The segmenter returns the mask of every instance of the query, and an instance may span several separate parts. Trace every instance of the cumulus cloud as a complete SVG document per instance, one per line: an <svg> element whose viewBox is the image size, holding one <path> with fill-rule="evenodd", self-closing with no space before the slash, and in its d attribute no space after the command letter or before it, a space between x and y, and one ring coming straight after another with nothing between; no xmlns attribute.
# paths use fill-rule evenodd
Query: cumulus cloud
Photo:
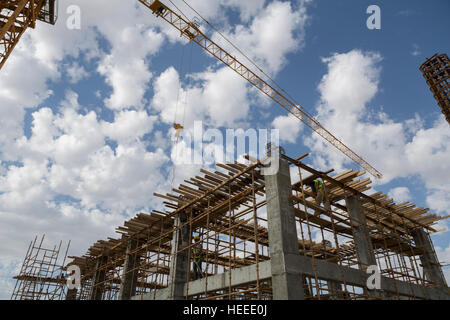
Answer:
<svg viewBox="0 0 450 320"><path fill-rule="evenodd" d="M160 114L163 121L167 123L180 122L184 121L185 127L192 127L194 120L205 120L216 126L236 126L236 121L245 119L248 114L250 103L250 99L248 96L248 90L246 82L227 67L223 67L216 71L208 71L196 74L191 76L196 83L190 86L182 87L178 73L172 66L165 71L155 80L154 87L156 92L153 98L152 105Z"/></svg>
<svg viewBox="0 0 450 320"><path fill-rule="evenodd" d="M391 189L388 194L388 196L393 198L394 200L395 198L396 203L399 203L411 200L411 194L408 188L406 187L397 187L392 189Z"/></svg>
<svg viewBox="0 0 450 320"><path fill-rule="evenodd" d="M318 88L321 95L321 100L317 108L319 121L325 127L376 168L385 175L381 181L375 180L376 184L384 184L401 177L417 177L423 183L427 197L427 203L433 211L442 212L450 205L448 195L450 190L450 169L450 129L443 116L439 116L431 127L423 129L422 122L418 117L400 122L393 121L388 115L381 111L377 111L369 104L379 90L380 74L382 57L377 53L353 50L346 53L336 54L322 60L328 67L328 72L323 77ZM342 169L351 163L341 153L314 134L310 139L306 140L307 145L316 152L315 161L317 165L326 168Z"/></svg>
<svg viewBox="0 0 450 320"><path fill-rule="evenodd" d="M73 62L66 70L66 71L70 79L70 81L73 85L74 84L78 82L84 78L88 76L88 73L83 66L80 66L77 62Z"/></svg>
<svg viewBox="0 0 450 320"><path fill-rule="evenodd" d="M116 113L114 122L113 123L102 121L102 130L106 136L113 140L120 142L124 142L130 139L136 139L141 137L148 132L151 132L153 128L153 125L157 118L156 116L149 116L145 110L138 111L134 110L124 110Z"/></svg>
<svg viewBox="0 0 450 320"><path fill-rule="evenodd" d="M271 74L276 74L286 64L286 55L295 51L303 47L304 43L304 31L309 18L307 14L307 1L301 1L297 8L293 8L294 4L290 2L273 1L261 10L257 10L258 13L251 22L249 26L242 24L237 25L227 32L223 32L225 36L240 47L244 52L267 72ZM213 39L232 52L236 51L229 44L222 39L219 34L214 34ZM240 59L244 59L239 53L235 53Z"/></svg>
<svg viewBox="0 0 450 320"><path fill-rule="evenodd" d="M279 130L279 136L281 142L286 141L286 142L295 143L297 138L299 134L302 129L302 125L301 120L290 114L286 116L279 116L274 119L272 123L273 127Z"/></svg>

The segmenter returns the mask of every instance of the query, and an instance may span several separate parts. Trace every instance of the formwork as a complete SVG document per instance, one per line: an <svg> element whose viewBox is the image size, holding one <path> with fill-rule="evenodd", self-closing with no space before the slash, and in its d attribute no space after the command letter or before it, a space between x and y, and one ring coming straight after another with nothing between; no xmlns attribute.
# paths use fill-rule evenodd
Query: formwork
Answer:
<svg viewBox="0 0 450 320"><path fill-rule="evenodd" d="M321 172L305 164L302 160L307 154L295 159L280 155L280 172L272 176L263 175L262 162L218 164L214 170L201 169L199 175L190 178L167 194L153 194L163 200L164 210L154 210L150 213L139 213L116 229L119 237L100 240L93 244L83 256L71 256L69 264L81 267L82 285L73 299L121 299L320 299L448 299L448 288L429 235L437 230L432 226L444 217L429 213L429 209L418 207L409 202L396 203L382 192L366 194L371 188L371 179L363 177L364 172L352 169L335 174L333 170ZM328 199L325 205L315 203L309 182L322 178ZM203 255L202 278L194 280L193 265L193 248L200 248ZM381 281L379 288L367 284L374 264L379 272Z"/></svg>

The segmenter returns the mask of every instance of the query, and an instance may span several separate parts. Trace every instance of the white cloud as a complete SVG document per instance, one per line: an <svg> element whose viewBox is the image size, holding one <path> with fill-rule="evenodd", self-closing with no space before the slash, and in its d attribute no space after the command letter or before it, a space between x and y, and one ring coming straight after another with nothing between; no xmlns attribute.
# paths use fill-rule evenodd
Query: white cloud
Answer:
<svg viewBox="0 0 450 320"><path fill-rule="evenodd" d="M393 198L394 199L396 203L400 203L411 200L411 194L408 188L406 187L398 187L391 189L388 194L388 196Z"/></svg>
<svg viewBox="0 0 450 320"><path fill-rule="evenodd" d="M274 119L272 123L273 127L279 130L279 136L281 142L285 141L286 142L295 143L297 138L303 127L301 121L293 115L289 114L288 116L279 116Z"/></svg>
<svg viewBox="0 0 450 320"><path fill-rule="evenodd" d="M81 201L81 205L90 208L97 206L108 209L115 209L119 212L150 204L147 191L166 181L160 171L167 158L161 151L147 152L145 144L139 139L146 133L151 131L155 116L148 116L146 111L123 111L118 113L113 123L98 122L96 113L92 111L83 116L72 109L64 108L62 114L56 115L47 107L33 113L32 136L28 139L24 137L20 139L20 147L26 157L24 161L25 166L15 169L11 168L3 179L5 183L2 189L6 211L20 205L19 196L12 192L27 189L22 185L16 185L16 181L30 184L30 198L51 199L52 194L64 194ZM105 144L105 136L115 140L119 143L115 151ZM28 161L32 158L41 160ZM47 191L48 196L42 196ZM25 208L27 201L23 201Z"/></svg>
<svg viewBox="0 0 450 320"><path fill-rule="evenodd" d="M421 53L420 48L417 44L413 44L413 51L411 53L412 56L419 56Z"/></svg>
<svg viewBox="0 0 450 320"><path fill-rule="evenodd" d="M450 244L447 248L443 248L439 246L436 246L435 249L438 259L440 263L445 265L447 265L442 267L443 272L446 279L448 285L450 282L450 270L449 266L450 262Z"/></svg>
<svg viewBox="0 0 450 320"><path fill-rule="evenodd" d="M302 1L296 11L293 7L293 3L289 2L274 1L269 3L263 10L259 10L249 26L243 25L238 25L228 32L222 33L235 44L236 44L251 58L259 65L270 74L275 74L286 64L286 55L303 47L304 43L304 29L309 18L306 12L306 2ZM221 44L228 50L240 58L242 62L251 67L247 61L234 49L217 34L215 34L213 40Z"/></svg>
<svg viewBox="0 0 450 320"><path fill-rule="evenodd" d="M102 131L110 138L119 142L124 142L130 139L136 139L141 137L148 132L151 132L153 128L153 125L157 118L156 116L149 116L145 110L138 111L132 110L126 110L118 112L115 116L115 120L111 123L102 121Z"/></svg>
<svg viewBox="0 0 450 320"><path fill-rule="evenodd" d="M73 84L77 83L84 78L85 78L89 75L88 73L83 66L80 66L77 62L73 62L66 70L66 71L70 79L70 82Z"/></svg>
<svg viewBox="0 0 450 320"><path fill-rule="evenodd" d="M223 67L216 71L208 71L196 74L191 77L199 84L180 88L180 81L178 73L174 68L170 67L165 71L155 80L154 87L156 93L153 98L152 105L160 114L163 121L167 123L172 123L175 121L179 123L183 122L186 128L192 126L195 120L205 120L210 121L212 125L234 127L239 124L235 121L246 119L250 106L250 101L248 97L248 90L246 82L227 67Z"/></svg>
<svg viewBox="0 0 450 320"><path fill-rule="evenodd" d="M449 198L445 195L450 193L450 128L441 115L430 128L423 128L423 124L416 114L415 119L409 119L402 122L395 122L385 113L369 108L369 104L379 90L381 56L375 53L353 50L346 53L336 54L322 60L328 65L328 73L322 77L319 87L321 101L318 107L318 118L322 125L339 138L354 151L380 171L384 176L382 180L375 180L375 184L383 184L400 177L416 177L420 178L428 195L427 202L431 209L440 212L445 212L450 205ZM340 171L351 162L316 134L305 142L315 153L315 163L324 169L332 167Z"/></svg>
<svg viewBox="0 0 450 320"><path fill-rule="evenodd" d="M254 0L250 1L230 0L223 0L223 3L226 5L236 9L240 14L240 17L242 21L246 22L248 21L254 16L262 10L266 1L267 0Z"/></svg>

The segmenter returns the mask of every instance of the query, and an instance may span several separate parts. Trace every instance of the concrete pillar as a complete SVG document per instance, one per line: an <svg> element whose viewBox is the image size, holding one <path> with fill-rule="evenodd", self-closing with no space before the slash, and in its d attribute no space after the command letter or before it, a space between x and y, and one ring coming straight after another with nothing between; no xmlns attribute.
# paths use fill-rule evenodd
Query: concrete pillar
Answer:
<svg viewBox="0 0 450 320"><path fill-rule="evenodd" d="M426 278L441 287L447 287L447 283L438 260L435 254L433 244L428 234L421 228L412 232L411 234L417 247L422 250L422 254L419 256Z"/></svg>
<svg viewBox="0 0 450 320"><path fill-rule="evenodd" d="M300 300L304 299L304 291L302 275L299 272L295 262L295 257L299 255L299 250L296 226L292 201L290 197L292 193L289 167L288 163L280 159L279 162L279 171L275 174L265 176L265 184L267 204L268 229L270 256L272 277L273 299L278 300Z"/></svg>
<svg viewBox="0 0 450 320"><path fill-rule="evenodd" d="M104 289L104 285L105 277L106 274L105 269L100 270L101 267L107 263L107 257L105 256L101 256L101 257L97 259L95 272L93 278L92 285L90 293L90 300L101 300Z"/></svg>
<svg viewBox="0 0 450 320"><path fill-rule="evenodd" d="M346 199L347 210L351 218L353 235L354 240L360 261L362 265L363 270L366 270L368 266L373 265L377 265L374 251L372 243L369 234L369 232L365 215L359 199L357 196L351 196Z"/></svg>
<svg viewBox="0 0 450 320"><path fill-rule="evenodd" d="M372 243L370 237L366 217L363 210L359 197L355 196L346 197L346 204L349 215L351 219L353 238L361 265L362 270L366 271L369 266L373 265L377 265L376 259ZM365 292L367 290L368 295L373 296L380 296L373 290L368 290L367 287L364 287Z"/></svg>
<svg viewBox="0 0 450 320"><path fill-rule="evenodd" d="M177 254L174 253L182 248L182 233L179 227L181 225L181 221L179 217L176 217L175 220L174 227L178 229L177 231L173 233L173 237L171 245L171 258L169 284L170 291L169 294L169 299L174 300L181 300L185 299L185 294L184 290L187 279L187 274L189 265L188 256L189 250L187 249L182 251Z"/></svg>
<svg viewBox="0 0 450 320"><path fill-rule="evenodd" d="M76 300L76 298L78 290L75 288L73 289L68 289L66 296L66 300Z"/></svg>
<svg viewBox="0 0 450 320"><path fill-rule="evenodd" d="M140 257L132 253L138 246L138 240L129 240L126 252L120 289L119 294L119 300L128 300L135 295L136 291L138 272L137 268L139 264Z"/></svg>

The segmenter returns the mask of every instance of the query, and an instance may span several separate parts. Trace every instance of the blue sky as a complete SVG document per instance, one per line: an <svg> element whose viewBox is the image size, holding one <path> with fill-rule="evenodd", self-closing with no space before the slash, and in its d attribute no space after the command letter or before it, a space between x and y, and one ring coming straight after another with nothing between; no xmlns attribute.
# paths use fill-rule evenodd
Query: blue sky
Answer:
<svg viewBox="0 0 450 320"><path fill-rule="evenodd" d="M328 146L317 136L249 86L245 81L194 45L186 44L172 27L154 16L137 1L104 0L75 2L62 0L59 7L59 20L55 26L41 24L26 33L0 74L0 298L9 299L14 283L11 279L17 272L30 240L45 232L48 245L71 238L73 255L83 254L92 242L114 235L114 228L140 210L148 211L162 204L150 194L170 191L173 147L169 135L177 108L177 118L190 131L195 120L202 120L206 127L221 130L243 128L280 128L281 143L291 156L310 152L308 163L318 168L342 170L356 167ZM448 31L450 2L446 0L418 1L309 1L229 0L212 1L190 0L192 5L256 62L330 131L385 175L384 179L374 182L374 190L389 194L397 202L408 200L443 216L447 215L450 202L450 129L418 68L423 61L435 53L449 53ZM449 232L444 231L432 236L440 259L450 262ZM69 30L66 25L68 7L74 3L81 9L81 30ZM368 30L366 8L374 4L381 8L381 30ZM176 166L175 183L196 174L200 166ZM203 24L202 28L228 50L228 45ZM175 1L190 18L193 14L179 1ZM447 228L445 220L438 227Z"/></svg>

